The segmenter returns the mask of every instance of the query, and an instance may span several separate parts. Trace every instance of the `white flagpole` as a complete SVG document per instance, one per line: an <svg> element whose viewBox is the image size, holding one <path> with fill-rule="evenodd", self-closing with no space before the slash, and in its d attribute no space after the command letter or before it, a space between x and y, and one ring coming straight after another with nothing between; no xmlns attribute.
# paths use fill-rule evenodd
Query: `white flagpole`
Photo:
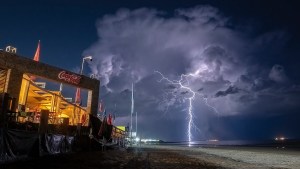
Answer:
<svg viewBox="0 0 300 169"><path fill-rule="evenodd" d="M137 137L137 111L136 113L136 139Z"/></svg>
<svg viewBox="0 0 300 169"><path fill-rule="evenodd" d="M131 113L130 124L131 122L130 127L130 143L132 146L132 117L134 110L134 90L133 92L134 88L133 83L132 84L132 102L131 109Z"/></svg>

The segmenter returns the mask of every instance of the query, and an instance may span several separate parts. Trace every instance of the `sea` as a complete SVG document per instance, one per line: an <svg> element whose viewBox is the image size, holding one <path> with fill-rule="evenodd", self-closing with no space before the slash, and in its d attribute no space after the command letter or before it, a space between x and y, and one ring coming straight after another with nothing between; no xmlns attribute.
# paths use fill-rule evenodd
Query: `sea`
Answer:
<svg viewBox="0 0 300 169"><path fill-rule="evenodd" d="M257 147L274 148L279 149L277 148L283 149L287 149L300 151L300 139L274 139L270 140L212 140L194 141L190 142L186 141L178 142L162 142L156 143L162 145L179 146L198 147L233 147L231 146L238 147Z"/></svg>

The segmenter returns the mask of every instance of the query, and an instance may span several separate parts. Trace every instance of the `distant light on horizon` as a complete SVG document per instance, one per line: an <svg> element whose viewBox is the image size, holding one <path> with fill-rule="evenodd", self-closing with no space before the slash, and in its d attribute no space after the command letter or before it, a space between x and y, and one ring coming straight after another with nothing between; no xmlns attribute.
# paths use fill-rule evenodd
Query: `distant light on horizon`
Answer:
<svg viewBox="0 0 300 169"><path fill-rule="evenodd" d="M276 137L275 140L278 141L283 141L287 139L284 137Z"/></svg>
<svg viewBox="0 0 300 169"><path fill-rule="evenodd" d="M153 139L141 139L141 142L147 143L148 142L159 142L161 140Z"/></svg>
<svg viewBox="0 0 300 169"><path fill-rule="evenodd" d="M207 141L211 142L218 142L220 140L214 139L212 139Z"/></svg>
<svg viewBox="0 0 300 169"><path fill-rule="evenodd" d="M136 137L135 140L137 142L141 139L138 137Z"/></svg>

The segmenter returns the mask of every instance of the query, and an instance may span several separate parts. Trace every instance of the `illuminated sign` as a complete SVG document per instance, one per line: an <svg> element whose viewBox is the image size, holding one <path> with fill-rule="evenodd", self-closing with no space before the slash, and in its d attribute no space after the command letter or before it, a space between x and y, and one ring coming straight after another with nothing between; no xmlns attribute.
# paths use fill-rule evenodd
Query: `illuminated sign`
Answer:
<svg viewBox="0 0 300 169"><path fill-rule="evenodd" d="M123 131L125 131L125 126L116 126L117 128Z"/></svg>
<svg viewBox="0 0 300 169"><path fill-rule="evenodd" d="M58 78L65 81L69 83L75 84L79 84L80 82L81 76L75 75L77 74L72 74L65 71L62 71L58 74Z"/></svg>

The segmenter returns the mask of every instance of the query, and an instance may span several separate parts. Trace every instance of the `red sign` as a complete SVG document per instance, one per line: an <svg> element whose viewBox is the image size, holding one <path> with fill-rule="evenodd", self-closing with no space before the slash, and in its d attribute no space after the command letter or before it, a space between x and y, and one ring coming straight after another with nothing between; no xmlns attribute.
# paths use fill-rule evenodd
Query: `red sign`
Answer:
<svg viewBox="0 0 300 169"><path fill-rule="evenodd" d="M75 74L72 74L65 71L62 71L58 74L58 78L65 81L69 83L75 84L79 84L81 78L82 77Z"/></svg>

